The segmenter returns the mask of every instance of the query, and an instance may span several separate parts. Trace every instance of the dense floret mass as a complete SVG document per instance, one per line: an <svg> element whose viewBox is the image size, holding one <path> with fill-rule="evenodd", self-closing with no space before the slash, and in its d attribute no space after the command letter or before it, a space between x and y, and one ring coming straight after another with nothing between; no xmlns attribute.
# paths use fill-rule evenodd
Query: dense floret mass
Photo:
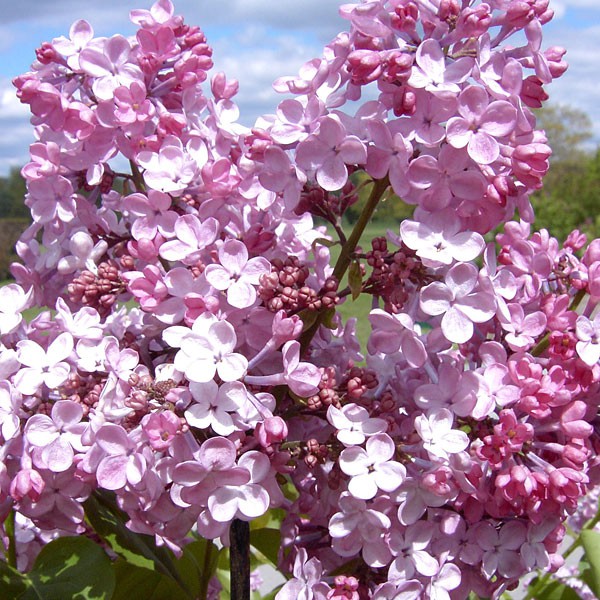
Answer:
<svg viewBox="0 0 600 600"><path fill-rule="evenodd" d="M598 478L600 379L600 242L573 232L562 245L546 231L534 231L529 195L541 186L551 152L531 110L548 98L543 87L565 71L562 49L542 49L541 27L553 18L547 0L371 0L340 6L348 27L295 75L276 80L275 89L289 96L251 128L238 124L237 83L212 70L212 52L200 28L186 25L168 0L160 0L149 10L132 11L136 36L97 38L88 22L76 21L68 35L42 45L30 72L15 79L18 96L30 108L37 138L24 171L33 223L17 243L16 282L0 289L0 522L13 509L16 515L18 565L27 569L41 545L57 536L90 533L82 503L93 494L110 492L129 519L128 526L179 553L193 533L227 543L232 520L253 520L273 508L284 508L280 570L290 576L277 598L439 598L498 595L534 569L558 569L565 521ZM383 198L415 207L413 213L385 237L358 243L371 213ZM361 349L353 320L344 323L335 309L362 293L372 296L369 340ZM341 217L365 190L365 208L350 237L344 234ZM45 307L27 322L21 315L29 307ZM340 244L339 259L331 260L330 246Z"/></svg>

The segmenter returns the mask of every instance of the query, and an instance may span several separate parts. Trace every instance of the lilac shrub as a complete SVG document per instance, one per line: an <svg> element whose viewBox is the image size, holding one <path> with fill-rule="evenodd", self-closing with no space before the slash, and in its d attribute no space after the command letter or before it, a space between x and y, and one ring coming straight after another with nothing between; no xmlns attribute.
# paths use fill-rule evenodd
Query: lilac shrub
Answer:
<svg viewBox="0 0 600 600"><path fill-rule="evenodd" d="M541 29L553 16L547 0L370 0L339 7L348 27L293 76L279 78L273 87L288 97L250 128L238 124L237 83L212 70L212 52L200 28L185 24L168 0L158 0L150 10L131 11L137 34L98 39L86 21L75 22L68 35L41 45L31 71L14 79L19 99L31 109L36 136L24 174L33 222L16 245L21 262L12 266L15 281L0 292L0 437L0 503L7 562L27 570L42 546L62 536L85 535L115 554L109 539L98 540L88 508L90 499L112 497L131 534L148 534L179 557L195 539L218 540L227 548L233 520L280 519L279 568L288 578L276 598L462 599L470 594L497 596L537 569L558 571L566 520L598 480L598 460L600 245L575 231L562 244L545 231L534 231L530 194L541 187L551 151L532 111L548 99L544 87L565 71L564 49L542 47ZM414 213L384 238L360 239L379 201L411 204ZM372 296L371 335L362 349L352 319L344 323L336 308L363 293ZM351 234L345 235L341 218L363 192L367 202ZM203 573L203 594L216 593L215 564ZM20 315L28 307L47 307L28 322ZM331 260L330 246L340 245L339 259Z"/></svg>

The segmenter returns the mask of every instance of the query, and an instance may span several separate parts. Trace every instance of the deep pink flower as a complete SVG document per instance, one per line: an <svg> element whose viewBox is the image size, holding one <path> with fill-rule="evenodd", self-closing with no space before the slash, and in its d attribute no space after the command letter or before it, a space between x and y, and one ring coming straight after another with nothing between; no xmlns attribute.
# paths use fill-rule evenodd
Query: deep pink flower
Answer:
<svg viewBox="0 0 600 600"><path fill-rule="evenodd" d="M170 447L174 440L182 431L182 423L180 418L175 415L175 413L167 410L153 413L145 418L142 423L142 428L148 439L152 448L159 451L163 451Z"/></svg>

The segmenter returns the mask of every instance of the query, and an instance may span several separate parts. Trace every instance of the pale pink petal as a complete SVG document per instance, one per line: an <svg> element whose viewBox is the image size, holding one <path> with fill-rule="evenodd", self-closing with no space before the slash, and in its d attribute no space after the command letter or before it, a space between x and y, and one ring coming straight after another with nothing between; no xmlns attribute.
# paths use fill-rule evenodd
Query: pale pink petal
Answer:
<svg viewBox="0 0 600 600"><path fill-rule="evenodd" d="M217 365L216 369L219 376L224 382L230 382L241 379L246 373L248 366L248 361L243 355L235 353L231 353L222 358Z"/></svg>
<svg viewBox="0 0 600 600"><path fill-rule="evenodd" d="M378 489L375 479L371 473L354 476L348 483L348 491L356 498L367 500L374 498L377 493Z"/></svg>
<svg viewBox="0 0 600 600"><path fill-rule="evenodd" d="M123 488L127 482L126 471L127 464L129 460L127 456L121 455L105 457L98 466L96 473L96 477L100 486L109 490L117 490Z"/></svg>
<svg viewBox="0 0 600 600"><path fill-rule="evenodd" d="M467 342L473 336L473 323L467 316L455 307L451 307L443 316L441 326L444 336L450 341L454 343L461 344Z"/></svg>

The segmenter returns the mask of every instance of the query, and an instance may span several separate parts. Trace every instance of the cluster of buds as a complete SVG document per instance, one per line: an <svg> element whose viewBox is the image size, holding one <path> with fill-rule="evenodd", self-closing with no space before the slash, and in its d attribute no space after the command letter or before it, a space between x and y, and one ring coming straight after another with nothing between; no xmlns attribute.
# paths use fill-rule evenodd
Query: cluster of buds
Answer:
<svg viewBox="0 0 600 600"><path fill-rule="evenodd" d="M283 309L289 314L293 314L305 309L312 311L333 307L338 301L337 293L338 283L336 279L330 275L319 289L312 288L307 281L310 274L308 267L302 264L298 258L293 256L289 256L284 260L276 259L271 262L271 273L261 275L258 292L259 296L270 311L275 312Z"/></svg>

